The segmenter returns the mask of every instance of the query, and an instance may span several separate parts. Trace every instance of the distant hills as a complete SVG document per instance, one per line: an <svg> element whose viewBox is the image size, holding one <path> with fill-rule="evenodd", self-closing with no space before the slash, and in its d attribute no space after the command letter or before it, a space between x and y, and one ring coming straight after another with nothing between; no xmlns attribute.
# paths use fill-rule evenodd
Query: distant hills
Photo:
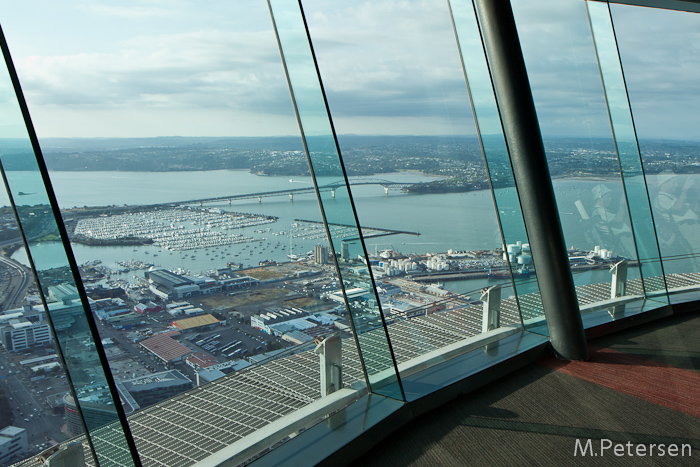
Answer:
<svg viewBox="0 0 700 467"><path fill-rule="evenodd" d="M264 175L299 176L309 173L304 147L299 137L188 137L169 136L152 138L48 138L39 140L47 167L54 171L145 171L150 172L216 170L245 170ZM412 170L453 178L479 178L483 161L479 140L473 136L378 136L338 135L338 142L342 151L345 168L349 175L368 175L406 170ZM611 173L619 170L612 138L559 138L545 141L552 175ZM647 173L666 171L700 172L700 143L690 141L642 140L640 144ZM1 139L0 144L3 165L6 170L33 170L36 166L29 141L20 139ZM335 141L329 137L312 137L307 140L314 162L316 175L336 175L338 168ZM487 148L497 140L486 135L483 142Z"/></svg>

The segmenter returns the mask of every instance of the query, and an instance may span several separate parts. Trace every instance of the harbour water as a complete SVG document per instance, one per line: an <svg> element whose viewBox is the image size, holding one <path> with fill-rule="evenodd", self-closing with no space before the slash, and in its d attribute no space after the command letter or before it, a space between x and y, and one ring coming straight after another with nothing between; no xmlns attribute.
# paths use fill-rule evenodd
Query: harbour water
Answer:
<svg viewBox="0 0 700 467"><path fill-rule="evenodd" d="M366 244L368 251L392 249L405 253L436 253L457 250L497 249L502 245L491 194L486 190L464 193L408 194L392 189L386 196L382 185L354 186L352 192L360 221L363 226L420 233L420 236L401 234L367 239ZM255 238L255 242L197 251L170 251L154 246L89 246L74 244L73 251L78 263L99 260L110 269L119 269L117 262L127 260L143 261L167 268L188 270L193 274L224 266L229 261L255 267L262 260L287 261L289 253L303 255L316 245L327 243L322 230L307 223L295 225L295 218L320 222L321 216L315 194L294 195L293 202L286 196L243 200L204 205L226 211L260 214L279 218L274 224L237 229L236 233ZM154 173L144 172L55 172L50 174L60 207L151 204L220 196L297 188L312 185L309 177L282 177L260 176L244 171L219 171ZM600 180L564 179L554 181L567 244L581 248L593 248L580 226L581 218L575 202L588 196ZM435 179L419 173L404 172L378 175L371 177L405 184ZM446 288L460 291L473 290L488 284L488 279L476 281L445 283ZM577 277L577 284L610 280L607 271L591 271ZM32 174L26 173L26 188L17 173L12 173L19 189L27 193L38 192ZM615 195L622 192L619 181L605 181ZM21 249L12 257L26 264L26 254ZM33 205L33 194L22 196L22 204ZM319 185L337 181L320 179ZM43 245L37 245L37 254L42 254ZM123 276L128 280L135 272ZM332 199L326 208L332 209Z"/></svg>

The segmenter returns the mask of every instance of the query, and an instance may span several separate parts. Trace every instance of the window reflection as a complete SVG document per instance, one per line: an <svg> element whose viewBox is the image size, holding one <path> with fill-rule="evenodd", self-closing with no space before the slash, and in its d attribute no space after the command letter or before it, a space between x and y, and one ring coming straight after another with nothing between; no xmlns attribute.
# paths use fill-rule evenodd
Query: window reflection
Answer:
<svg viewBox="0 0 700 467"><path fill-rule="evenodd" d="M652 203L652 210L664 267L670 291L698 283L695 275L700 269L698 241L700 231L698 219L700 196L698 190L699 179L696 173L698 147L696 131L699 115L697 111L698 87L696 81L689 78L698 64L694 50L697 46L696 41L686 39L695 35L700 17L695 13L645 8L632 8L621 5L610 5L628 89ZM643 34L633 25L648 21L655 26Z"/></svg>
<svg viewBox="0 0 700 467"><path fill-rule="evenodd" d="M94 24L101 23L100 40L74 42L56 30L55 39L17 57L20 73L27 77L29 104L40 122L38 130L96 324L138 452L145 464L190 465L269 425L281 427L271 444L283 441L354 400L364 389L364 378L345 309L340 282L329 262L331 254L290 102L267 8L258 2L210 3L206 9L187 1L167 10L143 3L135 16L113 6L88 8L66 3L65 9L75 14L60 27L73 27L87 37L95 33ZM27 264L31 257L50 291L57 290L56 326L67 334L65 345L72 346L69 362L82 365L75 378L76 393L56 420L70 426L63 438L79 435L85 418L96 451L110 462L120 463L125 451L114 448L115 429L100 402L106 386L87 357L86 325L65 285L72 272L53 249L57 233L45 231L42 216L53 214L34 199L44 182L23 166L24 159L7 150L3 159L15 172L15 195L35 246L14 256ZM322 356L314 352L317 341L343 336L342 383L322 392ZM303 427L274 423L332 393ZM343 177L337 166L320 163L324 186ZM327 153L327 141L317 137L311 144L314 154ZM346 220L338 218L331 229L349 238ZM52 75L56 86L50 93L36 73ZM237 452L243 463L261 449ZM74 118L55 119L52 105ZM106 98L92 96L98 88Z"/></svg>
<svg viewBox="0 0 700 467"><path fill-rule="evenodd" d="M490 330L503 332L521 324L513 296L507 250L500 231L479 139L476 134L448 7L440 1L409 5L407 9L387 17L383 12L387 5L365 2L360 10L330 11L318 2L307 2L309 24L346 168L359 176L349 178L361 225L384 228L392 235L366 237L368 255L391 342L404 377L414 373L415 361L425 365L429 358ZM492 178L500 191L504 218L519 217L519 208L503 142L489 132L487 144L494 148ZM534 275L527 251L519 251L521 265L512 253L513 270L532 292ZM508 223L508 245L528 244L521 223ZM379 23L372 37L359 37L356 32ZM347 45L339 49L321 39L332 32L334 39ZM383 188L364 184L367 179L384 180ZM362 90L348 83L350 75L364 83ZM485 313L487 296L491 299L491 321ZM498 287L489 296L483 289ZM501 302L500 286L507 285Z"/></svg>
<svg viewBox="0 0 700 467"><path fill-rule="evenodd" d="M557 2L553 10L542 2L513 2L515 17L537 109L554 186L565 239L570 248L569 259L577 290L579 305L583 307L611 296L638 294L644 289L640 277L656 278L647 285L651 292L663 287L663 275L660 270L653 235L643 235L653 230L635 140L628 109L621 94L613 92L621 83L614 79L608 88L609 79L605 73L605 88L600 87L600 69L615 61L605 59L614 49L614 37L601 38L597 29L595 48L592 40L591 26L588 20L587 2ZM615 284L614 266L625 263L627 288L620 289ZM614 131L607 127L609 109ZM607 6L593 2L590 8ZM618 115L628 115L625 121Z"/></svg>

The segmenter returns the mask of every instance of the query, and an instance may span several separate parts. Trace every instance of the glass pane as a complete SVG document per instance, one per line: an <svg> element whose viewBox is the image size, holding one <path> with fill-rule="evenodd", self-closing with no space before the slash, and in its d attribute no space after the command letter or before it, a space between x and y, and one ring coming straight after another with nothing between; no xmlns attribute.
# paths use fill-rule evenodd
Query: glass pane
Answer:
<svg viewBox="0 0 700 467"><path fill-rule="evenodd" d="M587 314L612 297L643 297L640 269L625 190L620 173L620 165L610 127L604 92L602 87L585 4L575 0L566 0L554 3L542 1L512 1L513 8L552 177L566 243L569 247L569 259L585 326L596 324L596 314ZM611 274L611 268L624 260L618 271L626 267L626 277ZM624 307L609 309L613 319L623 311Z"/></svg>
<svg viewBox="0 0 700 467"><path fill-rule="evenodd" d="M527 329L543 333L547 333L538 285L534 273L527 235L521 210L512 169L488 68L474 10L468 2L457 1L450 4L463 62L485 158L505 244L504 258L510 266L512 276L521 315Z"/></svg>
<svg viewBox="0 0 700 467"><path fill-rule="evenodd" d="M605 91L622 172L624 185L628 200L644 288L647 295L652 297L665 294L666 288L651 212L651 208L634 125L630 108L624 79L617 49L617 44L607 3L587 2L588 10ZM661 297L662 302L667 302L667 298Z"/></svg>
<svg viewBox="0 0 700 467"><path fill-rule="evenodd" d="M398 10L377 2L364 2L343 8L320 1L304 1L310 32L348 176L359 219L363 229L375 284L408 399L439 389L438 383L414 385L407 378L417 371L478 347L479 340L489 337L494 340L522 328L507 263L503 258L503 243L476 130L447 5L439 0L408 3ZM481 290L492 286L507 287L490 295L493 320L485 324Z"/></svg>
<svg viewBox="0 0 700 467"><path fill-rule="evenodd" d="M5 461L14 462L50 449L56 444L64 441L66 436L62 428L66 421L55 415L64 409L67 397L72 397L67 380L65 367L57 349L31 269L11 258L12 253L23 246L16 219L5 189L0 191L0 237L3 247L3 257L0 263L0 305L4 311L0 317L0 343L5 350L0 355L0 408L4 422L23 431L13 432L13 437L19 438L21 449ZM28 158L35 157L25 138L13 138L14 132L7 132L0 141L5 144L1 152L21 154ZM18 107L4 106L1 113L6 116L12 115ZM73 421L83 430L82 422L76 411ZM81 453L92 460L92 452L86 447ZM11 96L12 89L6 89L5 96ZM16 112L17 121L21 121L21 116ZM17 126L18 130L26 132L23 127Z"/></svg>
<svg viewBox="0 0 700 467"><path fill-rule="evenodd" d="M80 432L85 428L96 456L105 462L109 459L117 465L136 465L138 456L130 450L128 434L121 425L120 419L125 422L125 413L133 410L126 399L118 392L114 381L103 367L104 355L101 343L95 340L95 324L88 304L79 293L80 283L76 281L71 264L72 253L64 242L54 214L57 207L50 199L51 188L46 181L35 156L26 129L22 133L23 120L9 74L3 74L0 80L0 92L2 96L2 114L5 119L5 133L0 141L0 158L3 180L27 250L26 254L36 276L38 297L44 312L37 316L39 320L47 319L52 329L59 357L63 361L66 379L72 390L63 397L68 422L79 428ZM13 341L22 337L30 342L46 337L48 326L22 336L15 335L14 330L35 326L27 319L11 319L2 331L4 339L12 340L12 347L21 343ZM27 403L23 409L29 412L32 404ZM27 413L27 417L34 417L36 413ZM29 280L25 273L23 280Z"/></svg>
<svg viewBox="0 0 700 467"><path fill-rule="evenodd" d="M700 195L698 189L700 185L697 127L700 122L698 81L694 77L699 65L696 35L700 22L699 14L657 9L611 6L617 38L631 105L650 192L655 225L666 279L672 301L685 300L676 293L696 290L699 282L700 259Z"/></svg>
<svg viewBox="0 0 700 467"><path fill-rule="evenodd" d="M338 276L329 259L331 253L289 93L269 12L264 2L243 1L186 2L161 7L146 1L131 1L127 4L66 2L59 8L46 4L46 12L65 19L48 24L28 23L31 4L15 6L22 14L7 13L2 22L20 52L17 61L47 163L99 331L107 346L105 350L115 380L138 408L127 417L143 464L186 466L220 453L242 463L318 422L367 391ZM267 429L269 446L257 447L253 442L261 429ZM324 355L316 354L316 341L326 340ZM341 362L328 358L338 342ZM27 254L20 249L12 256L26 263ZM299 424L299 413L314 414ZM41 249L36 255L47 259L50 252ZM65 27L82 39L63 33ZM52 40L35 41L47 34Z"/></svg>
<svg viewBox="0 0 700 467"><path fill-rule="evenodd" d="M347 303L360 353L372 392L400 399L404 398L396 371L394 359L388 340L383 318L365 258L364 243L358 227L352 200L325 100L302 15L296 2L286 0L270 1L272 12L300 124L304 137L306 149L327 227L328 236L336 258L344 296ZM329 189L327 185L332 185L337 188Z"/></svg>

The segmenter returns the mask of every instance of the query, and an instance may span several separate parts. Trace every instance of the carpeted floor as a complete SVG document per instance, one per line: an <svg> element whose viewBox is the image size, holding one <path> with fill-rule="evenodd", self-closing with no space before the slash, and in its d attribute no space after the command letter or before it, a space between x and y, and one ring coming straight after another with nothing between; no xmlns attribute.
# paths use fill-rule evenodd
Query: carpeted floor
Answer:
<svg viewBox="0 0 700 467"><path fill-rule="evenodd" d="M700 314L675 316L591 342L591 361L586 363L567 363L546 358L475 392L455 400L412 421L355 462L354 466L526 466L559 466L578 465L593 466L700 465Z"/></svg>

